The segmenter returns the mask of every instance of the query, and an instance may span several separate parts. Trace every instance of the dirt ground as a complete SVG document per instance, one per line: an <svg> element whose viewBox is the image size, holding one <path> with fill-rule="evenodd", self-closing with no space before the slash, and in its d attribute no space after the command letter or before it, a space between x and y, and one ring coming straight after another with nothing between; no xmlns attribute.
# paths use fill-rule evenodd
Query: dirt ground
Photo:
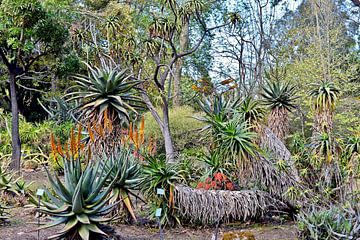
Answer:
<svg viewBox="0 0 360 240"><path fill-rule="evenodd" d="M38 239L37 224L37 220L34 209L30 208L22 208L18 207L9 210L11 218L10 224L4 226L0 226L0 240L34 240ZM219 239L221 239L222 233L230 231L248 231L254 234L256 240L293 240L297 239L296 234L296 228L293 222L282 224L251 224L233 225L231 226L221 225L219 231ZM119 224L112 226L117 236L120 236L116 239L129 240L146 240L159 239L159 230L156 228L132 225ZM215 232L215 229L209 228L180 228L166 229L164 231L164 239L173 240L211 240ZM25 172L23 177L28 181L35 181L32 187L34 190L37 188L48 184L46 174L43 170L36 172ZM40 231L39 235L39 239L46 239L61 229L59 227L54 229L48 229ZM43 224L47 221L45 218L41 218L41 223Z"/></svg>
<svg viewBox="0 0 360 240"><path fill-rule="evenodd" d="M32 209L20 208L15 208L10 211L12 217L9 225L4 226L0 226L0 240L34 240L38 239L37 224L37 220ZM247 231L252 232L257 240L296 240L296 227L291 223L287 223L283 225L269 225L271 224L243 227L241 228L237 227L221 226L219 230L219 240L223 232L232 231ZM112 226L119 237L123 240L146 240L159 239L159 230L155 228L131 225L120 224ZM196 229L188 228L175 228L173 229L165 229L164 231L165 239L172 240L211 240L215 230L210 228L200 228ZM57 228L55 229L48 229L40 231L40 239L46 239L61 228ZM42 218L40 223L45 223L46 219Z"/></svg>

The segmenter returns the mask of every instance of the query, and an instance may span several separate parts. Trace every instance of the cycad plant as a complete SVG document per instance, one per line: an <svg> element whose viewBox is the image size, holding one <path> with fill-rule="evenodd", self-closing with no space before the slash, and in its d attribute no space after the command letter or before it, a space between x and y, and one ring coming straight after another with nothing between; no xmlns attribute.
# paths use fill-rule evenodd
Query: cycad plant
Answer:
<svg viewBox="0 0 360 240"><path fill-rule="evenodd" d="M295 106L295 98L296 100L295 91L295 87L288 82L284 83L280 81L268 81L264 86L262 95L264 99L264 104L268 106L271 110L270 114L268 118L268 126L277 137L282 140L286 137L289 131L289 123L288 114Z"/></svg>
<svg viewBox="0 0 360 240"><path fill-rule="evenodd" d="M107 116L113 123L121 124L130 120L132 113L137 113L137 110L142 109L143 103L141 99L137 94L137 86L142 82L133 80L127 70L122 70L117 66L113 66L113 64L102 61L102 64L100 68L85 63L88 69L89 75L77 75L73 77L76 79L77 86L76 84L77 91L72 92L67 95L72 97L68 101L78 99L82 101L82 103L79 108L85 116L87 118L95 119L102 123Z"/></svg>
<svg viewBox="0 0 360 240"><path fill-rule="evenodd" d="M314 134L324 131L330 132L333 127L333 115L340 92L335 86L333 82L323 81L319 84L316 84L310 94L313 100L313 106L315 111L314 120Z"/></svg>
<svg viewBox="0 0 360 240"><path fill-rule="evenodd" d="M107 235L101 228L101 224L112 220L112 218L105 218L113 209L115 205L109 205L111 188L113 183L111 183L104 189L105 185L111 172L106 170L99 162L95 164L89 164L83 167L80 161L80 157L73 160L64 159L64 182L62 182L56 174L53 178L48 172L49 181L55 193L53 195L49 190L46 193L51 201L41 200L40 212L44 213L51 216L52 222L39 229L54 227L60 225L66 225L57 233L47 239L81 239L85 240L92 239L94 236Z"/></svg>
<svg viewBox="0 0 360 240"><path fill-rule="evenodd" d="M137 160L134 156L131 151L124 149L119 149L114 152L108 157L104 159L108 159L102 163L104 166L105 170L110 172L108 180L109 184L114 183L110 194L111 195L110 204L117 204L122 202L125 208L136 222L136 217L133 210L133 206L131 202L130 195L138 197L134 191L139 190L142 179L141 171L141 167Z"/></svg>

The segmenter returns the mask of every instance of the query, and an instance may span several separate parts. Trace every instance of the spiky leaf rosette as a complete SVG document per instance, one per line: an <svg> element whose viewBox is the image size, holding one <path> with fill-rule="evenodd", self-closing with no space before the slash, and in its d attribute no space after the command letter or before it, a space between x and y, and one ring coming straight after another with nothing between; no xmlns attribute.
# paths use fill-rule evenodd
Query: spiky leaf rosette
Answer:
<svg viewBox="0 0 360 240"><path fill-rule="evenodd" d="M290 83L284 83L277 81L267 82L263 88L263 92L262 95L264 99L264 104L270 107L271 111L268 120L268 126L279 139L282 140L285 138L288 133L289 129L288 118L288 112L293 108L295 108L295 101L297 97L295 95L295 87L290 85Z"/></svg>
<svg viewBox="0 0 360 240"><path fill-rule="evenodd" d="M142 180L141 171L141 167L130 150L124 149L116 149L109 157L105 157L106 161L102 163L105 169L110 172L108 183L114 183L110 195L111 195L110 204L114 204L122 202L124 206L136 222L136 217L133 210L133 206L130 199L130 195L137 196L134 191L140 189L140 184Z"/></svg>
<svg viewBox="0 0 360 240"><path fill-rule="evenodd" d="M246 121L248 121L248 123L252 125L256 125L263 119L265 111L263 107L260 102L256 100L251 97L246 97L242 102L240 106L239 112L241 113Z"/></svg>
<svg viewBox="0 0 360 240"><path fill-rule="evenodd" d="M117 120L121 123L129 121L132 113L137 113L138 110L143 108L143 102L139 96L137 96L137 86L142 82L131 79L131 75L128 74L127 70L122 70L103 61L100 68L87 64L89 75L78 75L74 76L77 84L76 86L77 90L66 95L71 97L69 100L81 99L82 103L79 108L87 118L94 118L101 121L104 116L105 110L111 116L113 121Z"/></svg>
<svg viewBox="0 0 360 240"><path fill-rule="evenodd" d="M319 84L315 84L314 88L310 93L310 95L313 99L315 112L314 127L314 131L319 133L323 131L323 130L327 131L331 131L333 126L333 114L340 91L335 86L333 82L323 81Z"/></svg>
<svg viewBox="0 0 360 240"><path fill-rule="evenodd" d="M175 219L175 221L179 222L179 220L174 213L175 208L174 195L174 189L175 183L184 181L183 172L179 167L179 165L166 163L166 156L164 155L154 157L150 156L146 156L147 164L143 168L143 173L144 177L141 184L143 193L153 204L156 208L154 210L159 207L163 208L163 212L161 218L162 225L173 224ZM163 188L165 193L163 197L158 197L156 194L158 188ZM152 216L155 217L154 215L155 211L153 211Z"/></svg>
<svg viewBox="0 0 360 240"><path fill-rule="evenodd" d="M237 164L244 164L248 160L250 156L253 156L256 150L256 146L254 143L254 139L256 138L256 134L252 130L248 123L240 117L235 117L231 120L223 123L219 123L217 128L218 132L216 137L216 141L217 141L227 159L233 160Z"/></svg>
<svg viewBox="0 0 360 240"><path fill-rule="evenodd" d="M206 115L203 117L196 117L196 119L203 122L207 124L201 131L209 130L213 130L213 134L215 132L218 125L220 123L227 121L233 113L240 105L240 97L234 100L230 99L225 99L224 95L216 95L212 98L206 98L198 101L199 106Z"/></svg>
<svg viewBox="0 0 360 240"><path fill-rule="evenodd" d="M39 229L49 228L64 224L63 229L56 234L47 239L80 238L84 240L88 240L92 235L107 235L99 228L100 224L111 221L111 218L104 217L113 210L114 205L108 205L110 199L109 192L111 191L112 183L105 188L104 187L110 173L99 163L87 165L83 170L79 158L72 160L64 160L64 182L62 182L56 174L53 178L48 172L49 181L54 191L54 194L46 190L46 195L50 198L47 200L41 200L40 212L44 213L51 216L52 222Z"/></svg>

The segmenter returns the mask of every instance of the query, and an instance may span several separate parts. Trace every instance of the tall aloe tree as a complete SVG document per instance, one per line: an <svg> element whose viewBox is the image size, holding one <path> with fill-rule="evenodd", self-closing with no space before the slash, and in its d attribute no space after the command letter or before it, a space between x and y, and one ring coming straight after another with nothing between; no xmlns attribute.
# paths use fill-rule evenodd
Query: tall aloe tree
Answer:
<svg viewBox="0 0 360 240"><path fill-rule="evenodd" d="M68 100L81 100L82 104L79 106L79 110L82 112L82 116L86 119L94 119L102 123L106 119L112 120L112 124L122 124L129 121L131 117L131 114L137 113L137 110L142 109L143 106L141 98L137 94L137 86L142 82L131 79L131 75L125 70L123 70L113 64L102 61L101 67L92 66L86 63L85 63L88 69L88 75L75 75L76 83L75 90L67 95L72 97Z"/></svg>
<svg viewBox="0 0 360 240"><path fill-rule="evenodd" d="M264 99L264 104L268 106L271 110L270 114L268 118L268 126L277 137L282 140L286 137L289 131L289 125L288 114L295 106L294 102L296 98L295 93L295 87L291 86L289 82L285 83L278 81L273 81L271 82L267 82L263 88L263 93L261 94Z"/></svg>
<svg viewBox="0 0 360 240"><path fill-rule="evenodd" d="M333 118L334 112L340 91L335 86L333 82L323 81L319 84L315 84L314 88L310 93L311 98L312 96L314 111L315 111L314 118L314 134L324 132L322 131L330 132L333 127Z"/></svg>

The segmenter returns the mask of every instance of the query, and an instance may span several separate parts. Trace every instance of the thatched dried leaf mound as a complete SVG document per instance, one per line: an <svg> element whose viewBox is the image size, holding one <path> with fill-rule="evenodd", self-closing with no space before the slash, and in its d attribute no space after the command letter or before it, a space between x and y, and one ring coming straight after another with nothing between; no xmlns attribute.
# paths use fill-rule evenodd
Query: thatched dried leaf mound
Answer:
<svg viewBox="0 0 360 240"><path fill-rule="evenodd" d="M228 222L236 220L245 221L251 219L256 219L261 217L270 210L288 208L285 204L274 198L269 194L265 192L257 190L228 191L222 190L211 190L195 189L181 185L177 185L175 188L175 204L178 209L179 214L192 222L199 222L205 225L219 222Z"/></svg>

